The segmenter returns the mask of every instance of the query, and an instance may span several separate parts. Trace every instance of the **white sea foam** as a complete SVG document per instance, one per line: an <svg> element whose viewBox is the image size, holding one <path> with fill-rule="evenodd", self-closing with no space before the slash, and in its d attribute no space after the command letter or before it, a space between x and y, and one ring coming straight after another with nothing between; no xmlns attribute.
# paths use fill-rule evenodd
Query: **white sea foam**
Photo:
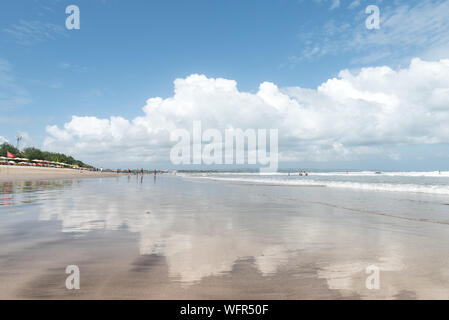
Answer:
<svg viewBox="0 0 449 320"><path fill-rule="evenodd" d="M370 171L363 171L361 172L313 172L308 174L311 176L355 176L378 176L401 177L436 177L449 178L449 171L444 171L438 172L440 171L426 172L380 172L378 173Z"/></svg>
<svg viewBox="0 0 449 320"><path fill-rule="evenodd" d="M367 171L345 172L312 172L308 172L309 176L339 176L356 177L373 176L404 177L434 177L449 178L449 171L433 171L421 172L417 171L413 172L409 171L397 172L383 172ZM286 172L265 173L253 172L215 172L211 173L215 176L217 175L220 176L271 176L288 176L289 174L292 176L298 175L299 171L290 173ZM204 176L210 175L206 173L202 173L203 177Z"/></svg>
<svg viewBox="0 0 449 320"><path fill-rule="evenodd" d="M426 193L435 194L449 195L449 185L428 185L392 183L359 182L341 181L324 181L309 179L300 180L298 179L292 180L271 178L239 177L224 177L203 175L201 176L190 176L196 178L207 179L219 181L237 182L253 184L281 185L292 186L308 186L321 187L342 188L377 191L398 192Z"/></svg>

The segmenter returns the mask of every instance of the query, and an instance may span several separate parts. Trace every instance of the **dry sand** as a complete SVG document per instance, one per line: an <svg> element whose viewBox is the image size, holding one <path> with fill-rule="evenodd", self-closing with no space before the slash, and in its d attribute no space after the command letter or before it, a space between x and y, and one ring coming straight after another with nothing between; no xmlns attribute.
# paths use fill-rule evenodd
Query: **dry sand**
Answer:
<svg viewBox="0 0 449 320"><path fill-rule="evenodd" d="M99 172L95 172L64 168L50 168L34 167L14 166L0 165L0 182L12 182L16 181L39 180L45 180L89 178L110 177L116 177L118 173L106 172L101 173Z"/></svg>

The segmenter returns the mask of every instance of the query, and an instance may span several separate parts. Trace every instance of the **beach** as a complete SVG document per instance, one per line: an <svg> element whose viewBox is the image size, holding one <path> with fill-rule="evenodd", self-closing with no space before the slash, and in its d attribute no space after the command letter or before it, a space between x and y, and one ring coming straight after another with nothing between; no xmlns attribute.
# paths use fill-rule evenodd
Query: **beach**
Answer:
<svg viewBox="0 0 449 320"><path fill-rule="evenodd" d="M114 179L73 179L45 181L21 181L2 183L0 205L0 299L445 299L449 298L448 246L449 232L448 195L419 192L399 192L314 185L298 185L299 178L291 178L296 185L281 184L278 177L235 178L236 174L223 176L199 174L163 175L156 176L118 176ZM68 275L64 272L69 265L77 265L80 271L80 290L68 290L64 284ZM373 266L380 271L379 289L369 289L365 283ZM254 182L269 179L270 183Z"/></svg>
<svg viewBox="0 0 449 320"><path fill-rule="evenodd" d="M15 181L49 180L62 179L73 179L90 178L109 177L116 176L118 173L92 171L63 168L34 167L20 166L0 165L0 182Z"/></svg>

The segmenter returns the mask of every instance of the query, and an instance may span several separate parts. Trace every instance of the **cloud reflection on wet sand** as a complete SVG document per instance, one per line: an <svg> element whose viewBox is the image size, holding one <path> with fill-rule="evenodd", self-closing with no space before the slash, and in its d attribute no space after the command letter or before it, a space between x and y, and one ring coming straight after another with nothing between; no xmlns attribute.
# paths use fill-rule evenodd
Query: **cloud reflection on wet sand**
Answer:
<svg viewBox="0 0 449 320"><path fill-rule="evenodd" d="M172 177L161 177L157 183L136 183L125 178L81 181L49 186L28 186L28 191L35 196L29 205L23 207L24 187L13 186L15 203L6 210L6 226L0 230L0 238L12 244L9 250L1 249L0 262L3 271L0 279L6 279L10 286L4 295L55 297L178 298L390 298L412 297L423 298L447 297L445 286L449 279L448 274L444 272L444 259L437 259L438 249L428 253L426 261L421 259L422 249L431 247L446 236L445 226L428 226L424 229L416 223L392 220L387 217L370 217L348 214L342 209L304 202L286 201L284 197L294 195L299 199L313 200L309 194L302 194L298 188L265 186L260 188L207 182L199 183ZM67 264L80 264L83 280L82 290L74 295L63 289L65 275L61 271ZM365 288L365 267L374 263L382 269L382 282L380 290L371 291ZM27 221L29 232L35 232L34 238L25 238L9 231L23 228ZM338 191L308 190L318 198L323 196L322 192L332 192L334 197ZM346 196L348 204L355 204L350 195L341 192L338 196ZM438 282L427 276L430 271L437 274ZM388 197L385 204L378 204L381 209L390 205ZM14 285L14 280L17 276L23 279ZM274 196L265 197L268 192Z"/></svg>

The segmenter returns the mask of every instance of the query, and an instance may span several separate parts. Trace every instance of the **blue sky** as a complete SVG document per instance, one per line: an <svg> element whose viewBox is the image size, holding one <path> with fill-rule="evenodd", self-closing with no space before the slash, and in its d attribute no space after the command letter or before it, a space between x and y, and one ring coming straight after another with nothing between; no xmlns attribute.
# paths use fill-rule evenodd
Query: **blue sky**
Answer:
<svg viewBox="0 0 449 320"><path fill-rule="evenodd" d="M174 79L185 79L194 74L204 75L208 78L222 78L235 80L239 91L257 94L260 90L259 85L264 82L274 83L280 89L293 87L314 89L333 78L338 78L342 69L356 74L364 67L386 66L395 71L408 68L413 57L432 62L448 57L448 1L305 0L301 1L143 1L100 0L78 1L51 0L43 1L3 1L0 6L0 136L10 141L19 133L25 136L24 144L53 149L58 145L44 140L49 136L47 126L56 126L62 129L75 116L108 119L113 116L131 120L141 116L147 99L154 97L170 98L174 95ZM369 159L370 167L396 168L407 165L407 155L431 148L431 159L422 160L415 156L412 168L430 169L443 166L449 158L445 133L440 134L425 132L429 139L409 139L405 136L396 143L379 141L378 145L382 150L378 154L347 151L359 155L354 158L327 157L325 163L300 156L293 164L300 162L319 167L347 166L360 167ZM65 8L72 3L80 7L81 30L66 30L65 25ZM365 8L372 4L379 6L381 13L381 30L368 30L365 26ZM99 157L79 148L67 148L67 150L96 164L108 165L107 157ZM128 159L126 164L147 165L156 157L149 155L140 159ZM439 85L444 98L448 86ZM83 137L70 132L78 143ZM386 152L395 155L389 158L383 158ZM119 149L120 145L114 142L113 149ZM351 139L350 146L358 144ZM126 137L120 141L125 145ZM367 141L359 144L368 146Z"/></svg>

